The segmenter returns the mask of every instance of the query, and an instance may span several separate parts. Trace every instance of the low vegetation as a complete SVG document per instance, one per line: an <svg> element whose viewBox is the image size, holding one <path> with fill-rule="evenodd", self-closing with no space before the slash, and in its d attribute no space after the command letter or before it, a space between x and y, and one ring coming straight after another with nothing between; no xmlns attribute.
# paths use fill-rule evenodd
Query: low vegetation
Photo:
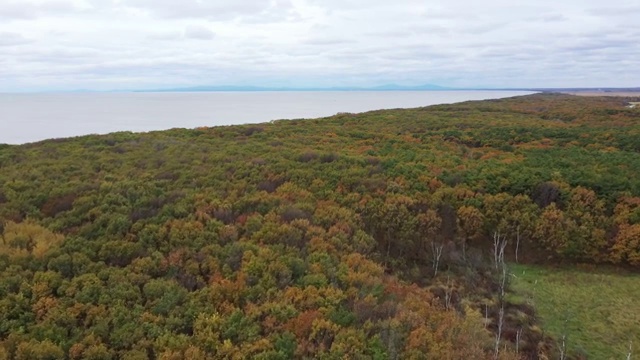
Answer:
<svg viewBox="0 0 640 360"><path fill-rule="evenodd" d="M19 146L0 145L0 359L235 359L342 358L533 359L558 358L560 350L556 319L541 307L540 316L522 293L510 291L502 267L503 261L606 264L636 269L640 262L640 109L627 108L628 99L577 97L547 94L507 99L333 116L325 119L280 121L260 125L172 130L142 134L124 133L53 140ZM579 342L569 342L570 357L580 356ZM533 289L534 306L544 306ZM583 348L594 356L607 351ZM629 334L639 330L629 322Z"/></svg>
<svg viewBox="0 0 640 360"><path fill-rule="evenodd" d="M511 265L512 281L512 289L521 295L524 302L535 307L541 320L541 326L555 338L560 340L559 347L563 338L570 353L590 359L625 359L631 350L632 355L639 354L640 336L640 275L618 269L568 266L558 267L523 265Z"/></svg>

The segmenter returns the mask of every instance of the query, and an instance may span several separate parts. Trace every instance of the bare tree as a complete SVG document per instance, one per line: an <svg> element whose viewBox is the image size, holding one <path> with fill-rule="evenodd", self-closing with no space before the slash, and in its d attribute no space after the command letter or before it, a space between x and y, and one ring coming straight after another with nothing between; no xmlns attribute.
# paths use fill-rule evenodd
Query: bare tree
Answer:
<svg viewBox="0 0 640 360"><path fill-rule="evenodd" d="M563 331L561 339L560 350L560 360L566 360L567 358L567 341L568 321L568 314L566 314L563 326Z"/></svg>
<svg viewBox="0 0 640 360"><path fill-rule="evenodd" d="M485 329L487 326L489 321L488 318L488 304L485 304Z"/></svg>
<svg viewBox="0 0 640 360"><path fill-rule="evenodd" d="M523 330L521 327L517 330L516 335L516 354L520 353L519 352L519 346L521 341Z"/></svg>
<svg viewBox="0 0 640 360"><path fill-rule="evenodd" d="M439 265L443 250L444 246L443 244L436 245L436 243L432 241L432 248L433 256L432 261L434 273L434 277L436 277L438 272Z"/></svg>
<svg viewBox="0 0 640 360"><path fill-rule="evenodd" d="M507 272L507 268L505 263L503 261L501 265L502 267L502 274L500 288L501 293L500 294L500 300L503 304L504 302L506 288Z"/></svg>
<svg viewBox="0 0 640 360"><path fill-rule="evenodd" d="M447 278L447 282L445 292L445 306L446 310L449 310L451 302L452 294L452 289L450 285L450 280L449 275Z"/></svg>
<svg viewBox="0 0 640 360"><path fill-rule="evenodd" d="M560 360L565 360L566 358L566 334L563 334L562 337L561 345L560 350Z"/></svg>
<svg viewBox="0 0 640 360"><path fill-rule="evenodd" d="M496 256L496 260L499 261L499 265L502 271L500 282L500 288L499 299L500 307L498 319L498 326L495 340L494 355L494 359L498 360L499 356L500 344L501 340L504 321L504 313L506 286L507 272L507 268L506 264L504 260L504 249L506 245L506 240L500 240L496 241L495 239L500 237L499 236L494 236L494 243L497 246L493 249L498 249L499 244L500 249L495 252Z"/></svg>
<svg viewBox="0 0 640 360"><path fill-rule="evenodd" d="M498 359L499 357L499 349L501 339L502 331L504 316L504 306L502 305L499 311L498 327L496 335L495 345L494 352L494 359Z"/></svg>
<svg viewBox="0 0 640 360"><path fill-rule="evenodd" d="M627 360L631 360L632 352L632 341L630 341L629 346L628 353L626 359Z"/></svg>
<svg viewBox="0 0 640 360"><path fill-rule="evenodd" d="M520 240L520 225L518 225L516 229L516 243L515 256L515 260L517 264L518 262L518 256Z"/></svg>
<svg viewBox="0 0 640 360"><path fill-rule="evenodd" d="M500 237L499 233L495 232L494 231L493 238L493 248L494 262L494 266L496 270L498 268L499 248Z"/></svg>
<svg viewBox="0 0 640 360"><path fill-rule="evenodd" d="M493 238L494 248L493 247L494 255L494 266L496 270L499 269L500 264L504 264L504 255L507 242L506 236L501 236L499 232L494 232Z"/></svg>

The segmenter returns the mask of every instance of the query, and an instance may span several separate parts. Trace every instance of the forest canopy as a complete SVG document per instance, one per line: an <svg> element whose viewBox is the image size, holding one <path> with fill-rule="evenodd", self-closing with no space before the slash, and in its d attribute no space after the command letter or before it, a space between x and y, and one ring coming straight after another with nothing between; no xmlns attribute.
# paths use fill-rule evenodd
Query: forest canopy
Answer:
<svg viewBox="0 0 640 360"><path fill-rule="evenodd" d="M0 148L0 359L235 359L342 358L535 359L556 355L557 347L538 325L534 308L510 303L497 264L499 246L507 262L533 262L611 264L636 269L640 264L640 109L627 108L628 98L583 98L549 93L521 97L410 109L376 111L317 119L280 120L264 124L87 136Z"/></svg>

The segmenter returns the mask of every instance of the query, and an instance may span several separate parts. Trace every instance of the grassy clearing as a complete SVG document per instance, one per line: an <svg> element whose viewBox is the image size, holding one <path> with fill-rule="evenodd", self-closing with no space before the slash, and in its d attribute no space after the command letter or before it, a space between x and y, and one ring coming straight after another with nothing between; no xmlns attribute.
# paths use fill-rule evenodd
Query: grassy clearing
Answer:
<svg viewBox="0 0 640 360"><path fill-rule="evenodd" d="M626 273L620 270L602 269L557 268L514 264L511 268L512 278L512 288L516 293L516 297L521 297L535 306L545 331L559 340L564 332L567 336L567 346L571 354L593 359L626 359L631 340L634 348L632 359L640 358L640 275Z"/></svg>

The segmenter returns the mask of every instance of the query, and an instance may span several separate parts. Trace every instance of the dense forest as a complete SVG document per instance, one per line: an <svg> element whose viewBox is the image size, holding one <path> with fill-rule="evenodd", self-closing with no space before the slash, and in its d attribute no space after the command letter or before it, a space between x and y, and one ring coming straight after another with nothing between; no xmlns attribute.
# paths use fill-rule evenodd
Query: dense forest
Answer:
<svg viewBox="0 0 640 360"><path fill-rule="evenodd" d="M322 119L280 120L265 124L87 136L14 146L0 144L0 359L279 359L302 358L337 359L545 359L566 356L559 340L544 333L533 307L511 302L509 263L607 264L634 270L640 266L640 109L627 107L629 98L586 98L552 94L538 94L507 99L339 115Z"/></svg>

